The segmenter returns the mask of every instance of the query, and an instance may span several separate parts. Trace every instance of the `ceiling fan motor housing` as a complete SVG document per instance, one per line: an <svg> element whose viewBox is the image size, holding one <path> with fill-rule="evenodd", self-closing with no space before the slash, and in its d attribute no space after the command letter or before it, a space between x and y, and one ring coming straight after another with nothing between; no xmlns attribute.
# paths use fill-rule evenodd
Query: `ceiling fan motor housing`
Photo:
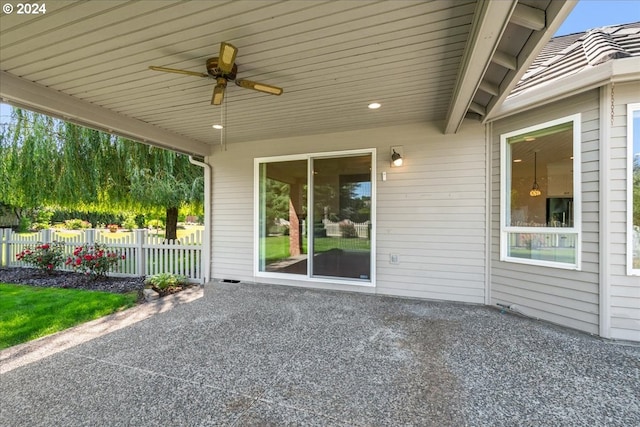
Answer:
<svg viewBox="0 0 640 427"><path fill-rule="evenodd" d="M215 57L207 59L206 64L207 71L210 76L216 78L223 77L228 80L235 80L237 72L237 66L234 62L231 72L227 73L222 72L218 67L218 57Z"/></svg>

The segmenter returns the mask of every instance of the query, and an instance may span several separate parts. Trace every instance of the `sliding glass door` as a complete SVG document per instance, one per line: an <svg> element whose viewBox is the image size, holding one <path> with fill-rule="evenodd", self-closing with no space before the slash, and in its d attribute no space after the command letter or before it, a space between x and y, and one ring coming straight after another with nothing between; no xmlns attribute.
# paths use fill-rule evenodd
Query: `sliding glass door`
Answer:
<svg viewBox="0 0 640 427"><path fill-rule="evenodd" d="M312 268L313 276L323 276L369 280L370 276L371 239L371 154L350 157L313 159L313 225L314 231L312 237Z"/></svg>
<svg viewBox="0 0 640 427"><path fill-rule="evenodd" d="M258 274L290 274L300 278L324 278L368 282L372 282L372 238L374 201L372 185L373 151L350 154L309 156L284 160L276 158L256 160L258 216L257 220Z"/></svg>

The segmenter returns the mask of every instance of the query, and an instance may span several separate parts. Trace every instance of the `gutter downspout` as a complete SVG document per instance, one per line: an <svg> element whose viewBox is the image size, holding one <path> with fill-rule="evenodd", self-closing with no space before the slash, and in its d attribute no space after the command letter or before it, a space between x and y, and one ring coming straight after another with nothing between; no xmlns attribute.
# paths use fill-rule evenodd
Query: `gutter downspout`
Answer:
<svg viewBox="0 0 640 427"><path fill-rule="evenodd" d="M485 305L491 305L491 286L492 276L491 272L492 248L491 244L492 232L492 219L491 215L492 191L492 160L493 138L493 121L484 125L485 135L485 161L486 165L485 176L485 228L485 289Z"/></svg>
<svg viewBox="0 0 640 427"><path fill-rule="evenodd" d="M191 156L188 157L191 164L202 167L204 171L204 238L201 263L201 269L203 276L203 285L210 281L211 258L211 165L196 160Z"/></svg>
<svg viewBox="0 0 640 427"><path fill-rule="evenodd" d="M610 236L609 231L610 189L610 141L612 124L610 120L613 84L611 83L600 88L599 95L599 117L600 125L599 140L599 170L598 174L599 184L599 281L599 335L604 338L611 339L610 297L609 274L609 262Z"/></svg>

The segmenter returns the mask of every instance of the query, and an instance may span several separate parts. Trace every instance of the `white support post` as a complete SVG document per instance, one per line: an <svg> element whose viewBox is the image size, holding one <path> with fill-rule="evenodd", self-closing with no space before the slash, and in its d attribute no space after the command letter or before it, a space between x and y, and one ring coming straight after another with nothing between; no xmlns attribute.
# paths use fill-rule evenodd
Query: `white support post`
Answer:
<svg viewBox="0 0 640 427"><path fill-rule="evenodd" d="M9 266L10 258L10 248L9 241L11 238L11 229L0 229L0 251L4 256L4 260L0 263L7 267Z"/></svg>
<svg viewBox="0 0 640 427"><path fill-rule="evenodd" d="M41 237L42 243L46 243L48 244L52 243L51 238L51 230L49 229L45 229L41 230Z"/></svg>
<svg viewBox="0 0 640 427"><path fill-rule="evenodd" d="M86 245L93 246L95 243L95 230L93 229L86 229L85 232L85 242L88 244Z"/></svg>
<svg viewBox="0 0 640 427"><path fill-rule="evenodd" d="M141 277L145 275L146 271L146 267L145 263L146 261L146 257L144 251L144 247L147 237L147 229L137 229L136 232L136 245L135 250L136 274Z"/></svg>

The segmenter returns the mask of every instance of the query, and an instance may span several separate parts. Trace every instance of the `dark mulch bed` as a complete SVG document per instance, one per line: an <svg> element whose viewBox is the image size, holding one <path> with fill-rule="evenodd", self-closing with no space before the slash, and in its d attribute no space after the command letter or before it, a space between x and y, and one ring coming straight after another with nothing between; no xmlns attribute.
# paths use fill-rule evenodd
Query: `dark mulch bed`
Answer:
<svg viewBox="0 0 640 427"><path fill-rule="evenodd" d="M54 271L50 274L44 273L38 269L30 268L0 268L0 282L12 284L22 284L41 287L49 287L81 289L110 292L115 293L123 293L137 291L141 296L144 288L144 277L115 277L95 278L78 273L62 271Z"/></svg>

